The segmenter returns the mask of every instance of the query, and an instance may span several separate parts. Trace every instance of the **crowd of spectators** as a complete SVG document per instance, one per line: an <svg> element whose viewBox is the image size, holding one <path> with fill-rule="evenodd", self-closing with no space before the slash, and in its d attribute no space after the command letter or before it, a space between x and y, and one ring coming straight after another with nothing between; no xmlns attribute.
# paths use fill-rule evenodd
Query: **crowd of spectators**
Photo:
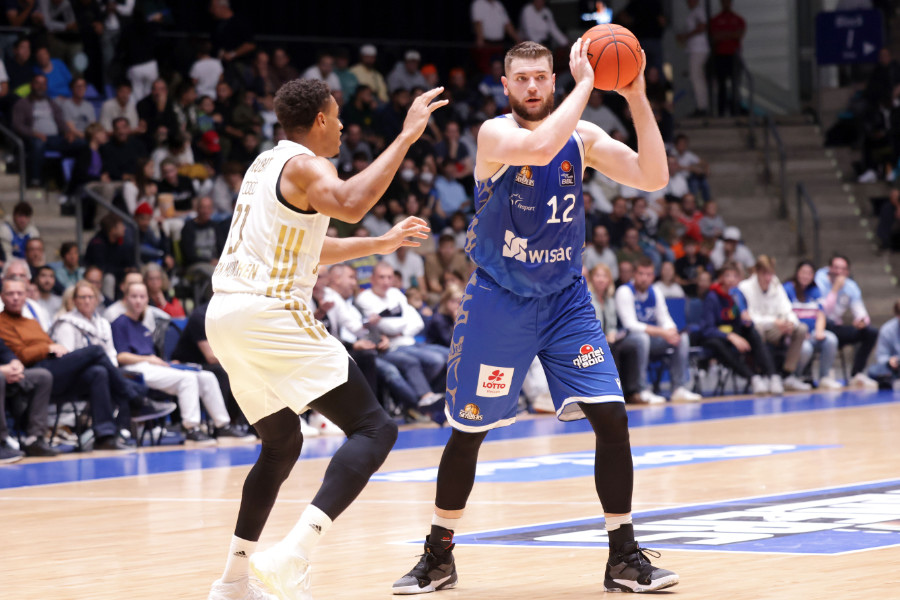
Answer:
<svg viewBox="0 0 900 600"><path fill-rule="evenodd" d="M345 345L390 413L407 421L443 423L443 393L452 324L473 266L464 253L467 226L474 213L473 168L480 123L508 111L501 81L502 63L489 49L525 35L543 36L563 49L568 42L552 23L523 12L521 30L497 12L498 1L476 0L472 8L477 55L485 58L483 71L461 64L443 72L412 47L394 64L380 63L377 46L322 49L313 64L294 66L286 49L256 44L245 22L222 0L210 3L216 24L209 41L197 41L194 60L163 75L147 49L165 12L146 11L152 2L98 4L85 0L74 3L76 28L86 24L84 10L93 5L104 26L83 47L97 52L105 73L119 73L106 96L86 101L88 82L80 71L73 39L51 28L13 41L5 55L8 78L0 108L29 145L27 175L38 186L55 177L66 195L79 198L87 185L135 218L136 230L112 213L98 215L87 198L84 228L99 227L82 254L73 242L64 243L50 263L30 204L22 201L0 227L0 258L4 263L0 336L12 353L0 349L6 388L25 453L38 457L55 453L38 424L45 420L49 398L87 392L96 449L128 450L128 416L158 409L147 388L175 397L185 440L203 445L221 437L245 437L245 422L202 329L211 276L223 248L244 172L257 154L284 139L271 105L279 85L295 77L319 77L331 86L344 126L341 153L332 160L343 178L365 169L400 130L410 101L429 87L444 84L448 107L436 112L424 135L411 149L386 194L358 225L334 221L328 235L378 236L408 215L427 219L434 235L419 247L323 268L315 291L316 315ZM662 403L658 372L667 371L672 401L699 401L698 365L715 360L739 375L756 394L810 389L810 380L825 390L841 387L832 368L839 346L857 345L849 383L872 387L864 369L877 338L845 258L837 257L817 272L805 263L785 286L776 278L773 260L749 251L738 228L725 222L706 180L710 164L691 150L688 136L675 133L666 88L652 42L648 47L648 95L667 143L670 183L654 194L623 186L590 169L584 176L584 272L618 366L629 403ZM637 139L621 96L595 91L583 116L628 145ZM537 411L552 410L545 378L537 360L526 380L524 401ZM170 355L163 346L172 321L186 320L180 342ZM1 429L0 449L13 460L20 455L17 442ZM306 434L334 428L320 416L310 416ZM55 172L54 153L73 159L69 173ZM565 64L556 83L559 95L567 93ZM807 369L817 351L820 369L812 376ZM536 0L528 10L546 15L544 3ZM35 11L20 9L19 17L34 19ZM841 321L847 309L854 315L851 324Z"/></svg>

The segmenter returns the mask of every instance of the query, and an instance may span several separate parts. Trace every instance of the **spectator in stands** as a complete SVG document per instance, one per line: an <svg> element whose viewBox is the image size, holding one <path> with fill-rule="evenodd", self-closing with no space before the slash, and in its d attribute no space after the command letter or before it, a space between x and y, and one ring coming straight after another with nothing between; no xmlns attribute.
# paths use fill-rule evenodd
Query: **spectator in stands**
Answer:
<svg viewBox="0 0 900 600"><path fill-rule="evenodd" d="M109 213L100 220L100 230L89 242L84 255L85 266L99 266L105 274L111 277L114 281L104 284L104 296L111 297L116 283L124 277L126 267L136 267L134 250L130 241L126 240L125 233L125 225L121 218L113 213Z"/></svg>
<svg viewBox="0 0 900 600"><path fill-rule="evenodd" d="M177 162L172 158L166 158L160 162L160 170L161 178L157 187L160 194L165 193L173 195L173 204L176 214L185 214L193 210L193 206L195 195L195 191L191 179L179 173Z"/></svg>
<svg viewBox="0 0 900 600"><path fill-rule="evenodd" d="M277 47L272 51L272 85L276 91L286 82L295 79L299 77L299 73L290 63L290 57L284 48Z"/></svg>
<svg viewBox="0 0 900 600"><path fill-rule="evenodd" d="M33 76L31 83L31 93L17 102L13 108L12 123L13 130L25 141L27 147L28 171L29 183L33 188L42 184L41 176L45 158L44 154L48 151L63 152L67 151L73 138L66 125L61 108L56 102L47 96L47 78L39 73Z"/></svg>
<svg viewBox="0 0 900 600"><path fill-rule="evenodd" d="M123 80L117 84L114 96L104 101L101 107L100 118L100 123L107 132L113 132L115 128L115 121L120 118L124 118L130 129L139 130L140 122L136 107L136 104L132 97L132 88L130 82Z"/></svg>
<svg viewBox="0 0 900 600"><path fill-rule="evenodd" d="M686 294L690 296L696 296L697 281L699 276L702 272L709 272L711 266L708 257L699 252L699 245L695 239L686 235L682 240L682 247L684 251L684 255L675 261L674 265L675 273L675 279L684 289Z"/></svg>
<svg viewBox="0 0 900 600"><path fill-rule="evenodd" d="M32 285L32 272L28 264L24 259L16 258L11 258L4 266L2 275L3 279L14 279L24 281L30 288ZM52 323L51 316L34 298L27 297L22 312L23 317L35 320L44 331L48 331ZM2 302L0 302L0 308L2 308Z"/></svg>
<svg viewBox="0 0 900 600"><path fill-rule="evenodd" d="M502 79L504 76L504 62L499 58L494 58L490 63L490 69L483 77L478 85L478 90L482 96L493 99L496 110L505 111L509 106L509 102ZM494 115L483 115L488 118ZM477 114L475 118L479 118Z"/></svg>
<svg viewBox="0 0 900 600"><path fill-rule="evenodd" d="M178 120L174 108L174 103L168 94L168 85L164 79L159 78L153 81L149 94L138 102L136 107L140 121L139 129L144 130L149 138L155 136L159 127L165 127L168 132L172 134L178 131Z"/></svg>
<svg viewBox="0 0 900 600"><path fill-rule="evenodd" d="M235 204L241 188L244 172L242 165L234 162L225 162L223 169L222 174L215 178L211 194L215 208L215 220L220 221L220 220L229 219L234 209Z"/></svg>
<svg viewBox="0 0 900 600"><path fill-rule="evenodd" d="M34 282L37 286L38 296L35 300L46 312L52 320L62 307L62 298L60 294L56 293L56 286L63 287L56 282L53 268L48 265L44 265L34 269Z"/></svg>
<svg viewBox="0 0 900 600"><path fill-rule="evenodd" d="M404 294L393 285L394 269L384 261L374 267L370 289L361 291L357 298L357 304L370 326L390 339L390 350L383 355L384 359L398 368L415 392L421 406L433 405L444 397L432 391L432 385L437 384L446 364L448 350L432 345L416 344L414 337L423 331L424 323L417 311L410 306Z"/></svg>
<svg viewBox="0 0 900 600"><path fill-rule="evenodd" d="M84 277L85 268L79 265L80 256L76 242L67 241L62 243L59 251L60 261L55 261L49 264L53 268L56 279L66 290Z"/></svg>
<svg viewBox="0 0 900 600"><path fill-rule="evenodd" d="M548 47L552 47L554 41L557 47L567 48L569 44L568 39L559 28L556 23L551 9L546 6L546 0L533 0L522 8L520 15L521 39L533 41Z"/></svg>
<svg viewBox="0 0 900 600"><path fill-rule="evenodd" d="M489 65L494 56L502 55L506 49L504 44L506 35L517 43L523 40L512 24L502 2L498 0L476 0L471 4L470 13L475 39L475 45L474 54L479 72L486 73L489 69Z"/></svg>
<svg viewBox="0 0 900 600"><path fill-rule="evenodd" d="M838 390L843 386L831 376L831 370L838 351L838 338L833 332L826 329L827 320L823 309L821 292L814 282L815 268L813 264L807 261L802 261L798 264L793 278L784 284L784 289L799 320L806 325L810 333L804 342L798 371L803 374L811 361L815 352L819 352L819 372L817 388L821 390Z"/></svg>
<svg viewBox="0 0 900 600"><path fill-rule="evenodd" d="M900 84L900 62L894 59L890 48L886 46L879 51L878 60L868 79L865 90L866 99L870 105L877 105L882 98L889 98L893 96L895 88Z"/></svg>
<svg viewBox="0 0 900 600"><path fill-rule="evenodd" d="M129 450L128 446L118 439L118 428L114 418L113 397L120 408L119 425L128 425L122 417L128 413L128 402L131 391L121 387L110 389L114 385L119 385L112 373L116 370L100 346L92 346L71 352L60 344L56 343L31 319L23 318L22 312L25 305L25 282L17 279L5 279L2 285L3 312L0 316L0 337L25 366L47 369L53 376L53 395L88 393L96 450Z"/></svg>
<svg viewBox="0 0 900 600"><path fill-rule="evenodd" d="M879 217L876 232L881 248L893 250L900 250L900 189L893 186L889 193L888 201L883 203L879 211Z"/></svg>
<svg viewBox="0 0 900 600"><path fill-rule="evenodd" d="M22 87L29 85L34 74L34 63L32 59L31 44L29 37L24 36L17 39L12 50L12 54L10 59L4 59L4 63L9 79L9 86L11 94L10 110L12 101L18 100L19 96L28 92Z"/></svg>
<svg viewBox="0 0 900 600"><path fill-rule="evenodd" d="M378 102L371 89L367 86L362 84L357 87L356 92L351 99L343 108L341 112L341 119L345 126L353 124L361 127L363 138L371 144L375 145L376 113ZM384 139L380 140L383 146Z"/></svg>
<svg viewBox="0 0 900 600"><path fill-rule="evenodd" d="M835 333L841 346L852 344L857 346L852 367L850 385L867 389L877 389L877 384L864 373L869 356L877 341L878 331L870 325L870 319L863 300L861 291L858 285L850 276L850 262L844 255L835 254L827 267L820 268L816 273L814 281L823 296L822 304L827 320L827 329ZM852 324L845 324L843 318L848 309L852 315Z"/></svg>
<svg viewBox="0 0 900 600"><path fill-rule="evenodd" d="M710 260L714 268L719 269L726 264L732 262L736 263L745 269L750 269L755 265L755 260L752 253L745 245L741 243L741 234L740 229L734 226L725 227L721 240L716 241L715 245L710 255Z"/></svg>
<svg viewBox="0 0 900 600"><path fill-rule="evenodd" d="M727 114L738 115L739 95L740 52L742 39L746 31L746 23L744 19L732 10L733 0L721 0L721 12L714 16L710 21L708 29L712 47L714 68L718 90L718 112L720 116Z"/></svg>
<svg viewBox="0 0 900 600"><path fill-rule="evenodd" d="M424 260L421 255L405 246L401 246L394 253L383 256L383 261L392 267L394 271L401 273L402 289L416 288L425 289L426 284L425 279Z"/></svg>
<svg viewBox="0 0 900 600"><path fill-rule="evenodd" d="M158 222L153 219L154 209L146 202L141 202L135 211L134 216L137 226L137 240L140 246L141 262L160 264L170 271L175 265L171 244L168 237L160 231Z"/></svg>
<svg viewBox="0 0 900 600"><path fill-rule="evenodd" d="M615 139L623 142L627 142L629 138L629 134L628 130L617 115L608 107L604 105L604 93L602 90L594 89L589 98L588 103L582 115L582 119L594 123Z"/></svg>
<svg viewBox="0 0 900 600"><path fill-rule="evenodd" d="M246 17L240 18L233 11L229 0L213 0L210 4L210 11L215 22L210 37L213 48L213 55L218 57L222 61L227 79L240 80L242 72L248 69L248 62L252 57L256 47L250 25L252 20Z"/></svg>
<svg viewBox="0 0 900 600"><path fill-rule="evenodd" d="M710 50L707 32L707 22L706 7L700 4L700 0L687 0L689 11L685 21L685 30L676 36L677 41L684 45L688 58L689 77L693 91L696 108L692 116L706 116L709 112L709 103L706 70Z"/></svg>
<svg viewBox="0 0 900 600"><path fill-rule="evenodd" d="M622 327L628 331L628 336L634 338L638 348L639 364L638 368L642 378L640 397L646 403L664 402L664 398L653 393L647 383L647 369L651 358L658 359L672 352L669 367L672 384L671 401L696 401L702 398L685 387L688 364L689 341L687 335L679 333L669 313L665 300L652 288L655 272L652 261L644 256L635 265L634 281L619 287L615 295L616 308Z"/></svg>
<svg viewBox="0 0 900 600"><path fill-rule="evenodd" d="M39 237L40 234L36 226L32 224L33 208L28 202L23 200L16 204L13 210L12 219L8 218L0 227L0 243L7 261L15 257L24 259L26 246L29 239Z"/></svg>
<svg viewBox="0 0 900 600"><path fill-rule="evenodd" d="M644 251L640 244L639 231L633 227L629 227L625 232L623 238L622 246L616 254L617 259L620 263L625 261L637 264L642 258L649 258ZM654 272L657 270L654 264Z"/></svg>
<svg viewBox="0 0 900 600"><path fill-rule="evenodd" d="M676 136L673 151L678 167L678 174L686 178L688 187L693 195L702 197L705 204L710 201L710 192L707 178L709 171L709 164L689 149L689 137L683 133Z"/></svg>
<svg viewBox="0 0 900 600"><path fill-rule="evenodd" d="M134 178L138 172L138 160L149 155L147 149L140 139L131 135L131 129L128 119L124 117L118 117L113 122L113 133L111 138L107 143L100 147L100 153L104 167L109 174L110 179L114 181L120 181L128 176Z"/></svg>
<svg viewBox="0 0 900 600"><path fill-rule="evenodd" d="M198 132L198 126L197 122L198 114L196 103L198 97L196 89L192 82L184 81L176 88L175 101L173 108L180 132L186 137L189 143L191 137Z"/></svg>
<svg viewBox="0 0 900 600"><path fill-rule="evenodd" d="M116 57L116 51L119 45L122 32L129 21L135 8L135 3L124 1L115 1L105 3L105 15L102 23L101 42L101 50L103 67L106 83L109 84L109 74L113 72L113 63Z"/></svg>
<svg viewBox="0 0 900 600"><path fill-rule="evenodd" d="M148 304L144 314L143 323L146 328L156 334L168 326L172 317L162 310ZM107 321L112 322L127 312L127 306L124 297L109 304L103 311L103 316ZM130 268L119 285L118 290L123 297L125 291L132 283L143 283L143 275L135 268Z"/></svg>
<svg viewBox="0 0 900 600"><path fill-rule="evenodd" d="M608 231L604 225L597 225L593 227L592 244L586 247L582 257L584 268L588 272L592 271L597 264L605 264L611 273L612 281L618 280L618 260L615 254L609 246L610 239Z"/></svg>
<svg viewBox="0 0 900 600"><path fill-rule="evenodd" d="M225 236L218 225L212 219L214 207L211 197L205 196L197 199L197 217L187 220L181 233L181 245L183 260L186 270L186 277L194 282L195 291L199 291L212 275L213 271L224 248Z"/></svg>
<svg viewBox="0 0 900 600"><path fill-rule="evenodd" d="M215 99L216 95L216 86L222 77L224 70L221 60L212 56L212 43L206 40L199 41L197 52L197 58L191 67L189 75L196 89L197 94L201 96L208 96Z"/></svg>
<svg viewBox="0 0 900 600"><path fill-rule="evenodd" d="M98 266L90 266L85 268L84 276L84 280L90 283L97 291L100 302L99 301L98 310L103 310L113 303L113 299L108 297L103 294L103 283L104 273Z"/></svg>
<svg viewBox="0 0 900 600"><path fill-rule="evenodd" d="M447 158L439 162L439 172L434 181L434 196L436 201L434 207L434 217L432 223L434 230L441 230L447 223L448 217L456 212L468 212L471 208L472 202L464 187L456 177L459 172L455 163Z"/></svg>
<svg viewBox="0 0 900 600"><path fill-rule="evenodd" d="M717 281L711 285L710 290L705 298L700 327L696 335L695 343L703 346L719 361L740 376L749 381L753 394L778 393L770 388L770 381L778 377L771 354L747 315L743 314L732 293L738 284L740 276L739 267L734 263L728 263L719 270ZM756 374L747 363L745 356L752 356L756 369L762 374Z"/></svg>
<svg viewBox="0 0 900 600"><path fill-rule="evenodd" d="M430 344L444 346L449 348L452 341L452 334L456 316L463 296L462 288L455 286L445 288L441 295L437 310L431 317L425 330L425 343Z"/></svg>
<svg viewBox="0 0 900 600"><path fill-rule="evenodd" d="M442 233L438 241L437 252L426 254L424 267L426 286L427 291L438 294L445 290L442 282L444 274L449 271L454 271L466 274L471 270L469 261L465 255L459 248L453 235L448 233Z"/></svg>
<svg viewBox="0 0 900 600"><path fill-rule="evenodd" d="M411 101L409 90L405 88L392 88L390 102L379 108L375 114L374 119L374 128L376 133L384 140L393 140L399 133L402 129L402 124Z"/></svg>
<svg viewBox="0 0 900 600"><path fill-rule="evenodd" d="M126 177L122 188L121 195L127 211L134 214L139 204L146 203L155 209L159 209L160 217L169 218L170 214L162 214L165 209L174 210L169 201L169 206L158 206L158 183L153 177L154 165L148 156L137 159L136 174Z"/></svg>
<svg viewBox="0 0 900 600"><path fill-rule="evenodd" d="M869 376L874 380L891 385L895 393L900 392L900 299L894 305L893 309L894 317L886 322L879 330L875 352L875 363L867 369Z"/></svg>
<svg viewBox="0 0 900 600"><path fill-rule="evenodd" d="M49 49L45 47L39 47L35 52L35 72L42 74L47 78L47 94L48 98L67 97L71 96L70 84L73 76L63 61L57 58L51 58Z"/></svg>
<svg viewBox="0 0 900 600"><path fill-rule="evenodd" d="M183 306L178 298L171 294L169 278L160 266L156 263L146 263L141 269L147 291L150 306L151 305L162 310L174 318L185 318L186 314Z"/></svg>
<svg viewBox="0 0 900 600"><path fill-rule="evenodd" d="M700 299L701 301L705 299L709 291L712 284L712 273L708 270L704 269L698 273L696 287L692 296L694 298Z"/></svg>
<svg viewBox="0 0 900 600"><path fill-rule="evenodd" d="M608 215L604 215L600 223L605 226L609 234L610 242L610 246L615 249L621 248L626 230L635 226L628 215L628 201L624 198L620 196L613 199L613 211Z"/></svg>
<svg viewBox="0 0 900 600"><path fill-rule="evenodd" d="M349 171L352 160L352 156L357 152L363 152L367 157L368 162L373 159L373 152L371 146L364 140L361 126L357 123L351 123L346 125L342 136L340 151L338 159L338 169L340 173L345 173Z"/></svg>
<svg viewBox="0 0 900 600"><path fill-rule="evenodd" d="M388 89L384 78L375 65L377 57L377 50L375 46L370 44L365 44L359 48L359 63L350 68L350 72L356 77L359 87L366 86L372 93L379 103L383 103L388 101ZM356 94L351 94L348 98Z"/></svg>
<svg viewBox="0 0 900 600"><path fill-rule="evenodd" d="M623 10L616 15L616 22L628 27L640 42L645 52L648 67L654 67L662 72L664 57L662 39L666 28L668 24L661 0L630 0Z"/></svg>
<svg viewBox="0 0 900 600"><path fill-rule="evenodd" d="M420 72L419 67L421 56L417 50L411 49L405 52L403 61L398 61L388 75L386 80L388 88L391 93L398 89L412 90L416 88L428 89L427 82Z"/></svg>
<svg viewBox="0 0 900 600"><path fill-rule="evenodd" d="M745 298L749 316L762 339L777 348L787 343L787 352L783 364L781 377L775 375L770 378L769 392L780 395L784 390L793 391L808 391L812 387L800 379L798 369L803 344L807 337L809 330L806 324L800 322L780 281L775 274L775 263L766 255L760 255L757 259L752 276L739 283L738 288Z"/></svg>
<svg viewBox="0 0 900 600"><path fill-rule="evenodd" d="M48 420L48 407L52 386L52 374L44 368L26 368L16 355L0 339L0 465L18 460L23 456L34 457L53 457L58 455L58 450L50 447L45 437ZM28 418L25 426L24 453L19 451L19 444L10 439L5 405L7 398L14 394L22 398L25 402Z"/></svg>
<svg viewBox="0 0 900 600"><path fill-rule="evenodd" d="M615 288L612 273L605 263L597 263L589 272L587 279L588 288L592 296L592 303L598 320L599 320L620 375L622 389L626 402L630 404L640 404L645 403L641 396L641 377L638 369L640 361L638 350L637 337L629 338L627 330L619 330L614 296Z"/></svg>
<svg viewBox="0 0 900 600"><path fill-rule="evenodd" d="M682 214L679 218L680 223L685 227L684 235L692 237L701 243L703 239L700 227L700 222L704 215L697 208L696 197L691 193L686 193L681 199L680 205Z"/></svg>
<svg viewBox="0 0 900 600"><path fill-rule="evenodd" d="M627 261L623 261L618 264L619 276L615 283L617 288L630 282L633 281L635 268L634 263Z"/></svg>
<svg viewBox="0 0 900 600"><path fill-rule="evenodd" d="M68 195L73 198L81 198L82 207L83 223L84 229L93 229L96 210L96 205L90 197L84 194L84 188L87 184L100 181L108 184L111 180L108 172L104 165L101 147L108 142L107 133L99 123L94 122L88 125L83 133L86 144L77 146L68 186Z"/></svg>
<svg viewBox="0 0 900 600"><path fill-rule="evenodd" d="M217 379L211 372L186 368L176 368L154 354L152 334L142 323L148 303L147 291L144 283L131 283L125 293L126 313L113 321L111 328L118 361L125 369L142 375L147 386L153 389L157 389L177 396L186 440L202 444L211 444L211 438L200 429L200 402L201 400L215 426L213 437L245 437L242 433L233 428Z"/></svg>
<svg viewBox="0 0 900 600"><path fill-rule="evenodd" d="M661 264L659 280L654 285L657 291L662 294L664 298L685 298L685 291L676 280L674 266L672 262L666 261Z"/></svg>
<svg viewBox="0 0 900 600"><path fill-rule="evenodd" d="M725 227L724 219L718 213L718 206L716 201L712 200L708 200L704 205L703 210L703 216L699 222L700 232L704 239L718 239L724 233Z"/></svg>
<svg viewBox="0 0 900 600"><path fill-rule="evenodd" d="M71 97L61 100L60 104L68 130L75 139L84 139L86 128L97 121L97 115L94 106L84 99L87 88L87 81L82 77L76 77L69 82Z"/></svg>
<svg viewBox="0 0 900 600"><path fill-rule="evenodd" d="M340 79L334 71L334 56L330 50L320 50L317 55L316 63L305 70L301 76L304 79L317 79L325 82L331 90L341 90L341 84ZM411 88L413 86L402 86Z"/></svg>
<svg viewBox="0 0 900 600"><path fill-rule="evenodd" d="M273 79L270 64L270 54L264 50L257 50L254 54L254 58L252 66L248 73L245 74L245 86L260 95L273 94L277 91L273 84Z"/></svg>

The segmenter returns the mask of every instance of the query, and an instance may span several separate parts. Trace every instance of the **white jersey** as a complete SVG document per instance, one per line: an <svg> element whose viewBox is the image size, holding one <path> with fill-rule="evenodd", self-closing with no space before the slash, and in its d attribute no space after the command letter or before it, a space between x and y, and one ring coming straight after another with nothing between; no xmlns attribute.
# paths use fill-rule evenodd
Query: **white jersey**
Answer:
<svg viewBox="0 0 900 600"><path fill-rule="evenodd" d="M312 289L316 281L321 249L330 218L317 212L304 212L288 203L281 195L278 186L283 168L287 161L300 154L314 155L308 148L294 142L283 140L276 147L259 155L245 174L235 209L224 251L212 277L213 288L216 293L246 293L284 300L287 308L307 310L310 305Z"/></svg>

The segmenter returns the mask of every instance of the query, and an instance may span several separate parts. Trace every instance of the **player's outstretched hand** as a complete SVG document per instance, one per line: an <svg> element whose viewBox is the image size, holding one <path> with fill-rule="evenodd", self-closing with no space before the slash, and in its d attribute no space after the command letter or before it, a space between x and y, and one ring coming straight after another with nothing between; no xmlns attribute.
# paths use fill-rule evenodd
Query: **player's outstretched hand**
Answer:
<svg viewBox="0 0 900 600"><path fill-rule="evenodd" d="M620 95L630 101L634 98L642 98L646 96L645 70L647 62L646 56L642 48L641 53L641 65L635 78L629 85L617 90Z"/></svg>
<svg viewBox="0 0 900 600"><path fill-rule="evenodd" d="M594 73L588 57L588 50L590 43L590 38L578 38L572 46L570 52L570 70L574 79L577 84L585 81L589 81L593 87Z"/></svg>
<svg viewBox="0 0 900 600"><path fill-rule="evenodd" d="M398 223L390 230L378 239L383 243L379 254L389 254L393 252L398 248L402 246L411 247L419 247L420 243L414 238L423 239L427 239L430 231L427 222L420 218L416 217L408 217Z"/></svg>
<svg viewBox="0 0 900 600"><path fill-rule="evenodd" d="M417 139L422 135L431 115L436 109L444 106L449 103L449 99L434 101L445 89L441 86L423 93L413 101L404 120L403 131L413 136L413 139Z"/></svg>

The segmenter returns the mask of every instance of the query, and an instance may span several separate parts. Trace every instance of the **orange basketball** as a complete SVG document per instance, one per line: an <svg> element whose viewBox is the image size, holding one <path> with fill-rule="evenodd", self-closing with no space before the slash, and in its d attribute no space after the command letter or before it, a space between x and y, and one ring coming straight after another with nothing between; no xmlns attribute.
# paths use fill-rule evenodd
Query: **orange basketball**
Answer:
<svg viewBox="0 0 900 600"><path fill-rule="evenodd" d="M594 87L603 90L616 90L626 86L632 82L638 74L641 63L641 49L639 41L628 29L619 25L611 24L602 24L592 28L582 35L582 39L590 38L590 44L588 50L588 59L594 70Z"/></svg>

